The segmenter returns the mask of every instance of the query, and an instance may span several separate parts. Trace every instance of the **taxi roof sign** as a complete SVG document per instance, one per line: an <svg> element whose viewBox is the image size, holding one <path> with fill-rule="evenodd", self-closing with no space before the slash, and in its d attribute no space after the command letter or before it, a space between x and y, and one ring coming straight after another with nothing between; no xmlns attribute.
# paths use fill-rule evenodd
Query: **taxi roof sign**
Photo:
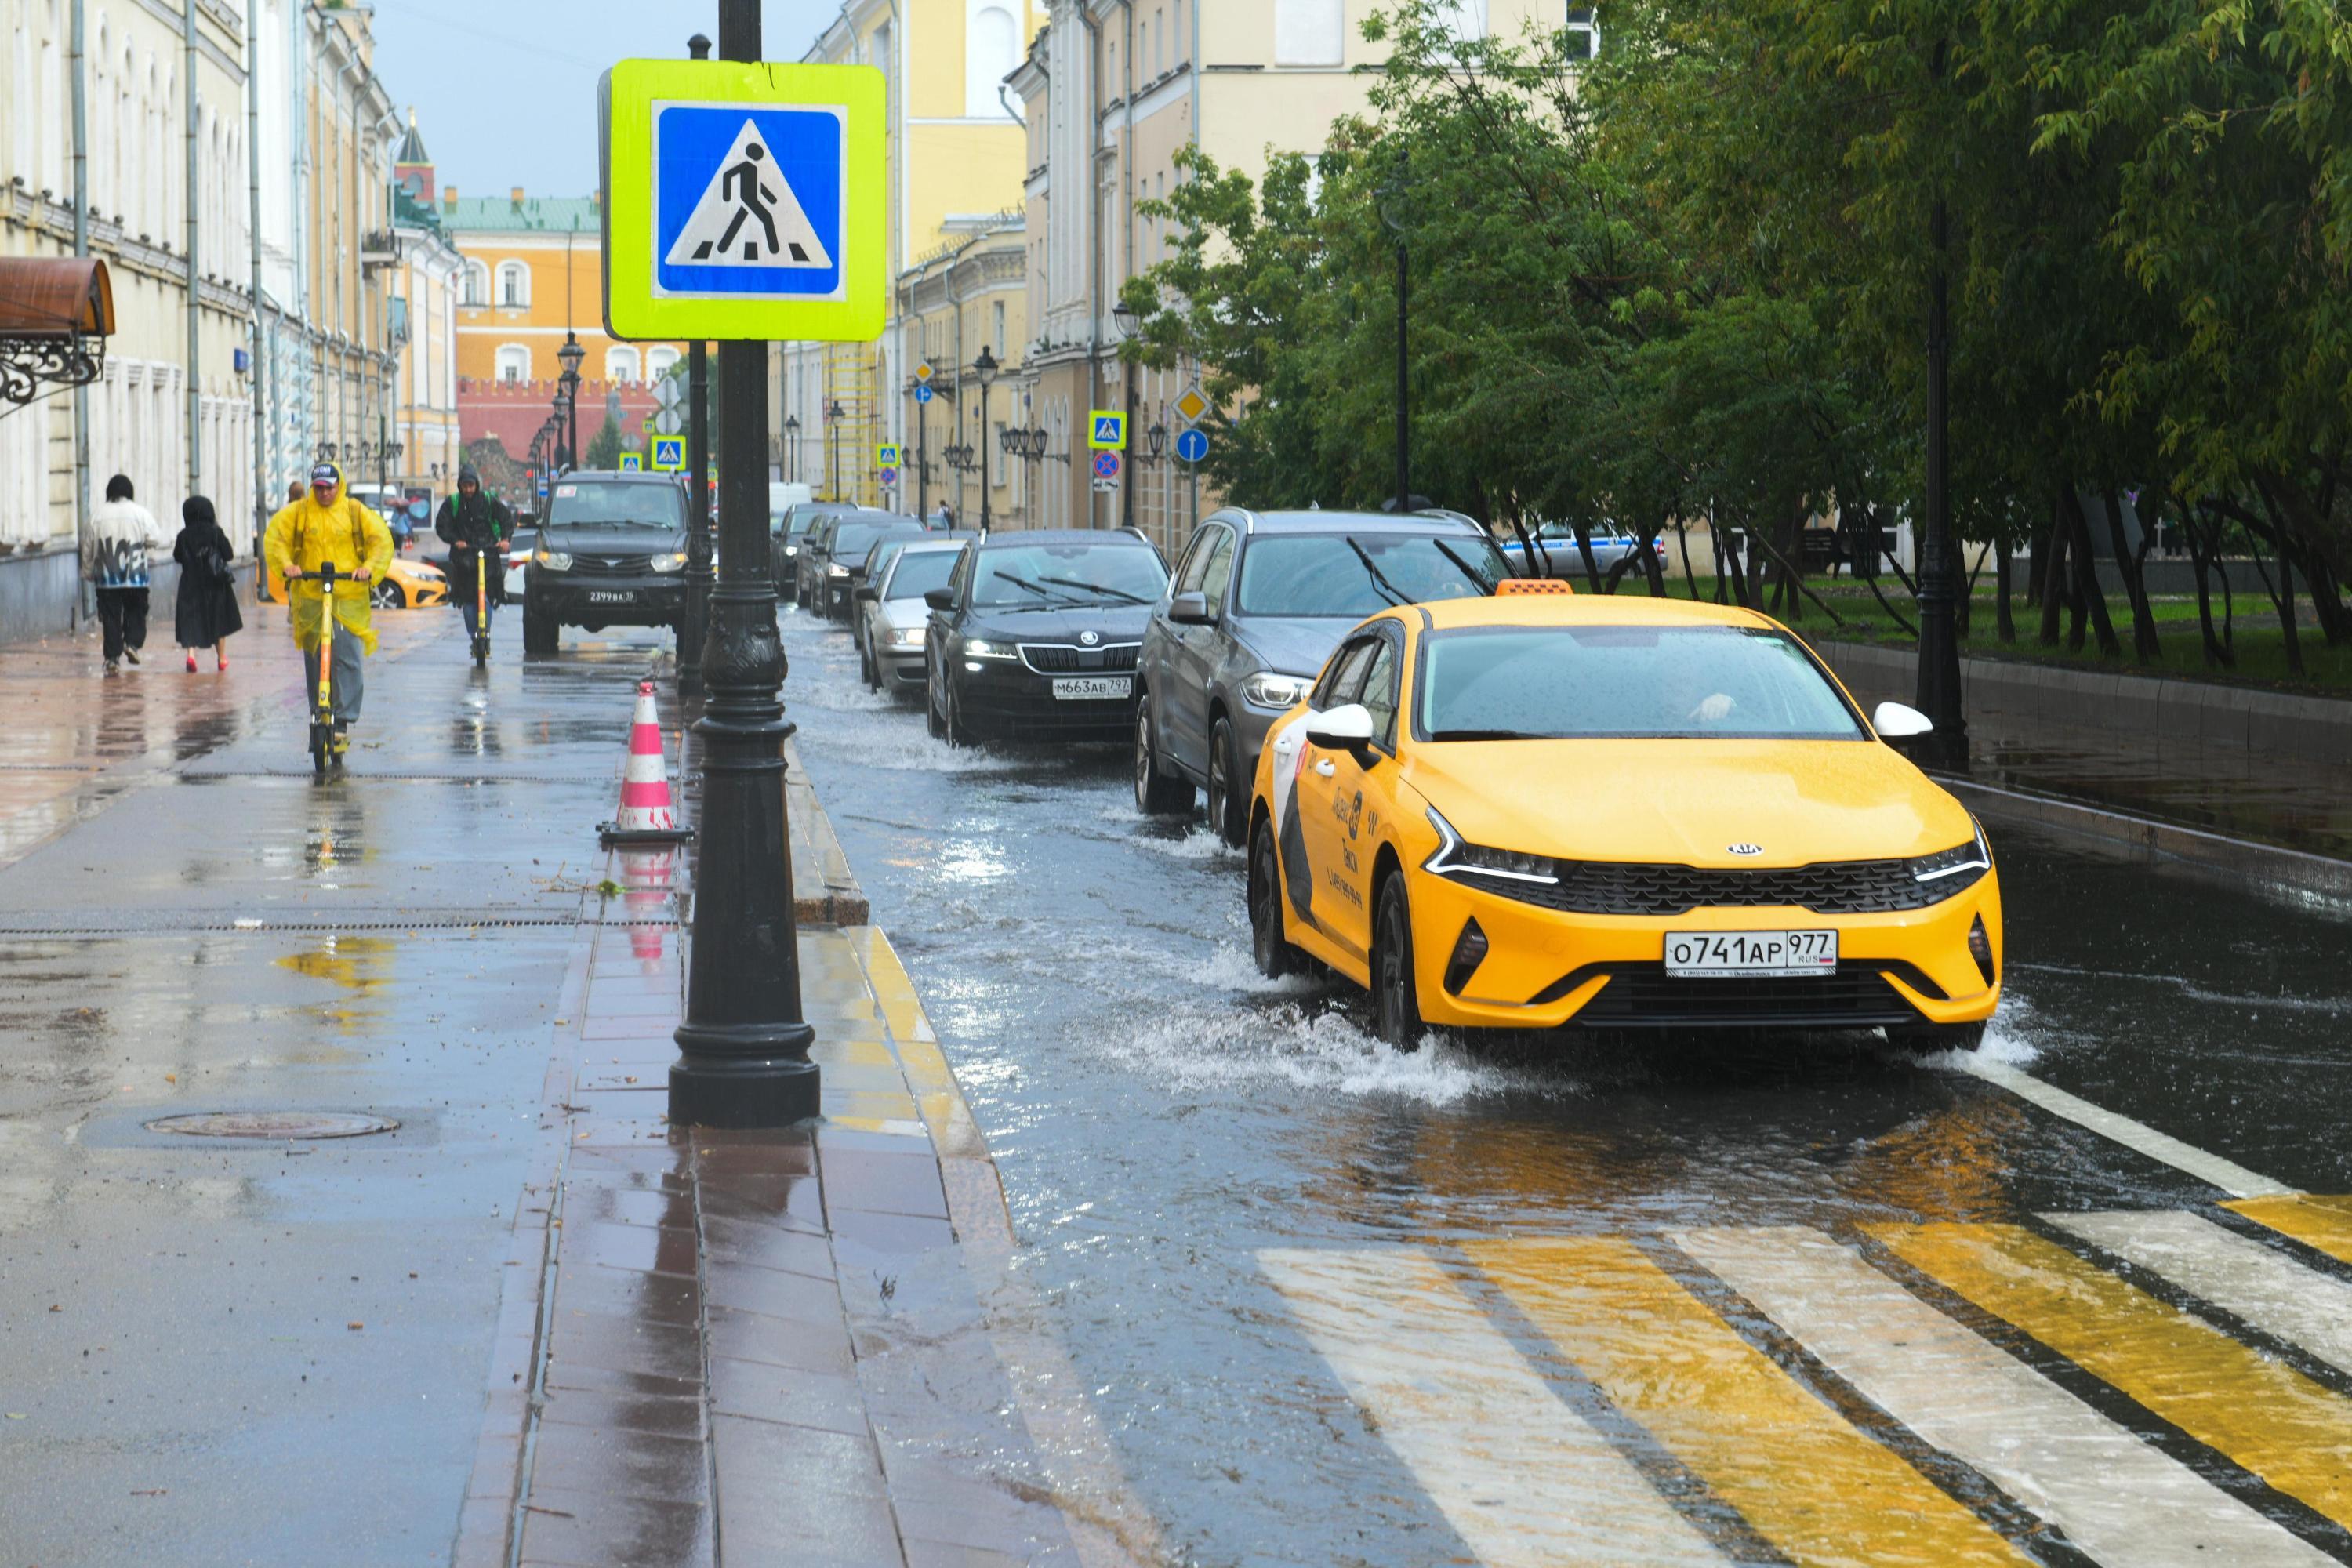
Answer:
<svg viewBox="0 0 2352 1568"><path fill-rule="evenodd" d="M617 62L599 82L603 174L604 320L616 338L868 341L881 332L887 299L883 78L874 67L635 59Z"/></svg>

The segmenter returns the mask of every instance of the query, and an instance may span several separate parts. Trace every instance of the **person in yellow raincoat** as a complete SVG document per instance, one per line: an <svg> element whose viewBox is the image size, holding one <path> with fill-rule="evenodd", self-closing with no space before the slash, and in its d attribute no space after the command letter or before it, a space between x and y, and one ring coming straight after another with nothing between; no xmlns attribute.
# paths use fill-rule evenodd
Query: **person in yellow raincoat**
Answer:
<svg viewBox="0 0 2352 1568"><path fill-rule="evenodd" d="M264 553L270 568L287 581L293 638L303 654L309 690L316 691L319 649L324 613L319 573L329 561L335 566L334 607L337 629L333 641L331 697L337 752L348 750L348 725L359 713L363 691L362 654L374 652L378 639L372 626L371 584L381 579L394 554L394 541L384 520L363 504L345 494L342 472L334 464L321 463L311 471L310 491L272 517L265 531Z"/></svg>

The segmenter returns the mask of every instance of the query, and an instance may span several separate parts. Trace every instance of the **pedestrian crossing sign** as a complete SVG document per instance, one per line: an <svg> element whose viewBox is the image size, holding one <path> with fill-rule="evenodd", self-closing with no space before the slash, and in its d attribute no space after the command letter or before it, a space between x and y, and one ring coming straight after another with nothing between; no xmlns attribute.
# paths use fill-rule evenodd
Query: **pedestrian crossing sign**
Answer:
<svg viewBox="0 0 2352 1568"><path fill-rule="evenodd" d="M682 470L685 466L684 441L680 437L660 437L653 440L651 447L651 466L656 471L671 472Z"/></svg>
<svg viewBox="0 0 2352 1568"><path fill-rule="evenodd" d="M1090 412L1090 447L1098 450L1123 450L1126 445L1125 414L1119 412L1095 410Z"/></svg>
<svg viewBox="0 0 2352 1568"><path fill-rule="evenodd" d="M644 454L635 451L623 451L619 457L619 470L625 472L642 471L644 468Z"/></svg>
<svg viewBox="0 0 2352 1568"><path fill-rule="evenodd" d="M900 466L900 447L898 443L878 443L876 448L876 462L878 468L887 470L896 468Z"/></svg>
<svg viewBox="0 0 2352 1568"><path fill-rule="evenodd" d="M887 297L882 76L875 67L625 59L606 72L600 85L604 185L604 314L611 335L621 338L865 341L879 336Z"/></svg>

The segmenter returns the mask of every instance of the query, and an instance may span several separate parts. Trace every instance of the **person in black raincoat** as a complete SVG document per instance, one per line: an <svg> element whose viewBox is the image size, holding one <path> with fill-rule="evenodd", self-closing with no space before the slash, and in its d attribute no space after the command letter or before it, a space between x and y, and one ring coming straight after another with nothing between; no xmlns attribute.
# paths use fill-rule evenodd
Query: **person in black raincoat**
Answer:
<svg viewBox="0 0 2352 1568"><path fill-rule="evenodd" d="M209 646L215 651L217 670L226 670L226 639L243 626L232 572L233 549L207 497L194 496L183 502L184 523L172 553L181 568L175 604L175 639L186 651L185 669L192 674L197 669L196 649Z"/></svg>
<svg viewBox="0 0 2352 1568"><path fill-rule="evenodd" d="M506 561L500 544L513 534L513 519L507 506L482 490L478 471L470 465L460 467L457 489L443 502L435 525L438 538L452 546L446 572L449 602L461 610L469 637L482 636L488 627L476 626L477 552L487 552L488 590L484 612L486 618L501 600Z"/></svg>

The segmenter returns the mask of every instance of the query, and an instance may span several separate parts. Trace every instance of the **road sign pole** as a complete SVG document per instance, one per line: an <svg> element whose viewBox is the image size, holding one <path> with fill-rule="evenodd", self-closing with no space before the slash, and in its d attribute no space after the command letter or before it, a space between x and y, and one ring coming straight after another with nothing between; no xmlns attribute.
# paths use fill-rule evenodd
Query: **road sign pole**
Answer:
<svg viewBox="0 0 2352 1568"><path fill-rule="evenodd" d="M688 350L689 383L688 461L691 515L689 525L685 606L678 639L679 688L681 694L702 691L713 569L709 469L710 454L708 418L709 354L707 344L696 340Z"/></svg>
<svg viewBox="0 0 2352 1568"><path fill-rule="evenodd" d="M720 571L710 603L706 671L710 698L695 729L703 747L703 805L684 1022L675 1033L682 1055L669 1073L669 1112L672 1124L776 1128L819 1115L819 1068L808 1058L814 1031L803 1018L782 747L785 735L781 690L786 665L778 630L766 507L767 343L729 340L719 344ZM757 61L761 48L761 0L719 0L719 56L722 59Z"/></svg>
<svg viewBox="0 0 2352 1568"><path fill-rule="evenodd" d="M927 401L918 397L917 404L918 439L916 468L918 473L916 515L919 519L926 516L928 482L927 435Z"/></svg>

